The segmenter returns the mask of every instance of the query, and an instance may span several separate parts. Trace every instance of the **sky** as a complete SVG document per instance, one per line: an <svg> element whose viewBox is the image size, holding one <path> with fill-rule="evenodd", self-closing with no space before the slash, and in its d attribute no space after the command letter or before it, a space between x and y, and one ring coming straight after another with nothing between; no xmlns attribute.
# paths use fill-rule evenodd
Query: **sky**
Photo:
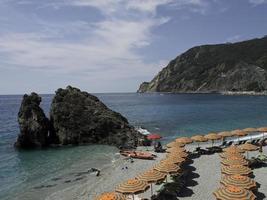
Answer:
<svg viewBox="0 0 267 200"><path fill-rule="evenodd" d="M135 92L143 81L150 81L169 61L195 45L234 42L255 38L260 38L267 35L267 0L44 0L0 0L0 94L22 94L34 91L40 93L53 93L59 87L65 88L68 84L93 93L100 92Z"/></svg>

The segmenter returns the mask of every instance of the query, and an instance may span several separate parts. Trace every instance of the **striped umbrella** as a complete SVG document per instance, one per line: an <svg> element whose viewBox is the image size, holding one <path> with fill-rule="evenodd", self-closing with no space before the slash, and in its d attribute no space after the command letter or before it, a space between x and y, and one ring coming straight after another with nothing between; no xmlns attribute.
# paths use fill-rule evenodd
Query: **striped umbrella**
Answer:
<svg viewBox="0 0 267 200"><path fill-rule="evenodd" d="M181 138L177 138L176 141L177 142L185 144L189 144L193 142L194 141L190 138L188 137L179 137Z"/></svg>
<svg viewBox="0 0 267 200"><path fill-rule="evenodd" d="M228 137L232 137L233 135L234 134L230 131L222 131L224 132L219 132L218 135L219 135L223 138Z"/></svg>
<svg viewBox="0 0 267 200"><path fill-rule="evenodd" d="M258 128L256 129L260 132L262 132L262 136L264 139L264 132L267 132L267 127L260 127L262 128Z"/></svg>
<svg viewBox="0 0 267 200"><path fill-rule="evenodd" d="M159 171L153 170L154 169L147 171L137 176L136 178L143 181L147 181L145 182L152 184L150 185L151 189L151 195L153 195L152 183L156 183L160 181L162 181L167 178L166 177L167 175Z"/></svg>
<svg viewBox="0 0 267 200"><path fill-rule="evenodd" d="M248 167L241 165L233 165L229 166L222 166L221 170L223 174L230 175L248 175L252 173L251 169Z"/></svg>
<svg viewBox="0 0 267 200"><path fill-rule="evenodd" d="M230 175L232 176L226 176L221 180L221 184L225 186L235 186L246 189L250 190L256 188L256 182L250 178L246 176L234 175Z"/></svg>
<svg viewBox="0 0 267 200"><path fill-rule="evenodd" d="M242 158L234 157L230 157L226 159L222 159L221 163L224 165L230 165L228 166L235 165L242 165L246 166L248 165L248 161Z"/></svg>
<svg viewBox="0 0 267 200"><path fill-rule="evenodd" d="M165 146L167 146L167 148L181 148L185 146L185 144L183 143L181 143L173 141L174 142L171 142Z"/></svg>
<svg viewBox="0 0 267 200"><path fill-rule="evenodd" d="M94 200L126 200L126 196L118 193L112 192L108 192L104 193L95 198Z"/></svg>
<svg viewBox="0 0 267 200"><path fill-rule="evenodd" d="M184 162L185 160L185 158L177 157L167 157L167 158L160 161L160 162L164 162L174 164L180 164Z"/></svg>
<svg viewBox="0 0 267 200"><path fill-rule="evenodd" d="M241 149L234 145L231 146L223 149L223 152L232 153L244 153L245 151Z"/></svg>
<svg viewBox="0 0 267 200"><path fill-rule="evenodd" d="M180 152L185 152L186 151L185 148L179 147L173 147L166 150L167 153L177 152L175 153Z"/></svg>
<svg viewBox="0 0 267 200"><path fill-rule="evenodd" d="M255 200L256 198L256 196L250 191L242 188L231 186L229 186L225 188L220 188L218 189L213 193L217 200Z"/></svg>
<svg viewBox="0 0 267 200"><path fill-rule="evenodd" d="M178 165L173 164L165 162L162 162L158 163L158 164L154 166L154 169L163 173L170 174L175 174L179 172L180 168Z"/></svg>
<svg viewBox="0 0 267 200"><path fill-rule="evenodd" d="M255 151L259 149L258 146L248 143L244 143L246 144L239 145L238 148L247 152L247 159L249 157L248 152L249 151Z"/></svg>
<svg viewBox="0 0 267 200"><path fill-rule="evenodd" d="M174 151L169 153L165 156L168 157L174 157L187 158L188 154L187 152L178 152L180 151L176 152Z"/></svg>
<svg viewBox="0 0 267 200"><path fill-rule="evenodd" d="M248 132L250 133L251 132L258 132L258 129L256 128L246 128L241 131Z"/></svg>
<svg viewBox="0 0 267 200"><path fill-rule="evenodd" d="M223 137L215 133L210 133L204 136L206 139L213 141L212 142L212 147L214 142L216 140L222 139L221 138Z"/></svg>
<svg viewBox="0 0 267 200"><path fill-rule="evenodd" d="M242 153L237 152L233 152L229 151L231 152L224 152L219 154L221 158L226 158L233 157L242 159L245 158L244 155L240 154Z"/></svg>
<svg viewBox="0 0 267 200"><path fill-rule="evenodd" d="M192 136L191 138L195 143L196 141L198 145L198 147L200 142L205 142L209 140L207 139L202 135L194 135L196 136Z"/></svg>
<svg viewBox="0 0 267 200"><path fill-rule="evenodd" d="M134 198L134 194L137 194L145 192L149 187L148 183L144 181L136 179L129 179L129 180L119 185L115 190L115 191L126 195L130 195L129 194L133 195L133 200Z"/></svg>

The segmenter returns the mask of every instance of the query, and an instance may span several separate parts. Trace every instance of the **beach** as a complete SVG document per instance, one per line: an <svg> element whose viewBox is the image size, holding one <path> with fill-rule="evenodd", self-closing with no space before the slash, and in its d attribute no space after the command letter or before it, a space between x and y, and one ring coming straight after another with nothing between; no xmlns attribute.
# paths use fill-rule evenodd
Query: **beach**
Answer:
<svg viewBox="0 0 267 200"><path fill-rule="evenodd" d="M121 156L111 164L107 165L101 169L101 173L98 177L93 174L81 173L68 178L70 182L61 185L62 189L56 188L54 192L52 188L44 188L36 189L34 194L33 192L28 193L32 199L36 195L40 198L43 194L44 200L93 200L98 195L104 192L110 191L114 191L117 185L131 178L135 177L139 174L153 167L158 161L166 157L166 153L154 153L158 156L155 160L141 160L135 159L133 163ZM181 192L178 199L190 200L188 199L210 200L215 199L212 193L222 185L220 185L221 173L221 168L220 157L218 153L210 155L202 155L199 157L193 158L189 166L192 170L191 173L186 181L185 187ZM258 195L263 199L267 190L267 181L266 167L255 169L253 171L255 181L260 184ZM150 198L151 194L150 189L143 193L138 195L139 197L146 198ZM186 145L186 149L189 151L193 151L197 146L195 144ZM154 194L163 185L155 185L153 188ZM258 155L258 151L248 153L250 157ZM267 148L266 145L263 149L263 153L267 155ZM207 147L211 144L206 143L202 145L203 148ZM23 197L19 199L27 199L27 193ZM146 150L146 148L139 148L139 150Z"/></svg>

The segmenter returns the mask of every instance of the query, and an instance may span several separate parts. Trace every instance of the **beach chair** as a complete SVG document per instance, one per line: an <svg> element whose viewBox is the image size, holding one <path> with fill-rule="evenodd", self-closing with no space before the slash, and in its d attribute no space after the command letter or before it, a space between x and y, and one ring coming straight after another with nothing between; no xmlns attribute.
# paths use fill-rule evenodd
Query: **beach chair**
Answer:
<svg viewBox="0 0 267 200"><path fill-rule="evenodd" d="M233 143L233 141L229 141L229 143L228 143L223 147L225 148L231 146Z"/></svg>
<svg viewBox="0 0 267 200"><path fill-rule="evenodd" d="M225 141L218 147L223 147L227 145L227 141Z"/></svg>

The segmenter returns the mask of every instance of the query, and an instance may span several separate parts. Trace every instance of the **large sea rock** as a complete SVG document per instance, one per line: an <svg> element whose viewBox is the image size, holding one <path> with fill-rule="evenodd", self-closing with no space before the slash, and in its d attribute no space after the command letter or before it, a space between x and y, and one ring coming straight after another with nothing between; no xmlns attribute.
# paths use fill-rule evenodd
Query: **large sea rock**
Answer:
<svg viewBox="0 0 267 200"><path fill-rule="evenodd" d="M64 145L71 144L81 144L85 143L96 144L105 144L114 145L118 147L126 145L133 147L137 145L139 135L132 126L128 123L127 119L120 114L111 110L98 99L97 97L73 87L69 86L65 89L59 89L57 90L51 105L50 116L50 121L53 127L52 134L57 135L60 144Z"/></svg>
<svg viewBox="0 0 267 200"><path fill-rule="evenodd" d="M263 37L263 38L234 43L230 43L211 45L205 45L194 47L178 56L173 60L164 68L149 82L145 82L140 85L138 92L163 92L182 93L180 92L190 93L201 92L199 93L222 92L226 92L230 91L235 92L245 92L249 91L256 92L267 92L267 37Z"/></svg>
<svg viewBox="0 0 267 200"><path fill-rule="evenodd" d="M48 145L50 141L49 140L49 129L50 127L48 118L45 115L43 111L40 107L41 97L37 95L39 94L33 93L29 94L31 95L24 94L20 109L18 115L18 121L19 125L20 133L15 144L16 147L21 148L29 148L44 147Z"/></svg>

